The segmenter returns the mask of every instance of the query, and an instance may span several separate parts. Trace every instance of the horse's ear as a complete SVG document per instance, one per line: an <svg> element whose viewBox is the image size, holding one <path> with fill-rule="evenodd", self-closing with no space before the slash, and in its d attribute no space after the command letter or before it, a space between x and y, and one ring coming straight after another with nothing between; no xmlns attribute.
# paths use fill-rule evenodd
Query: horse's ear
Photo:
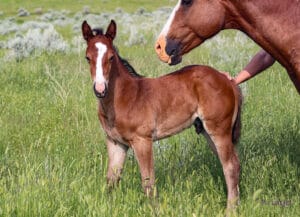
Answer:
<svg viewBox="0 0 300 217"><path fill-rule="evenodd" d="M105 35L112 40L114 40L114 39L116 35L117 28L116 24L114 20L111 20L111 22L108 27Z"/></svg>
<svg viewBox="0 0 300 217"><path fill-rule="evenodd" d="M87 41L89 41L93 36L94 38L94 36L93 32L91 28L87 22L88 21L84 21L82 24L82 30L83 38Z"/></svg>

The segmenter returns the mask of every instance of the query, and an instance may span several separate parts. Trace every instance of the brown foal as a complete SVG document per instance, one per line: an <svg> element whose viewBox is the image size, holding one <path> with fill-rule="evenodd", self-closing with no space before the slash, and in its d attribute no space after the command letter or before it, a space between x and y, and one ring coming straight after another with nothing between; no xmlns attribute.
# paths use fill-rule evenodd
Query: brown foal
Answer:
<svg viewBox="0 0 300 217"><path fill-rule="evenodd" d="M116 25L114 21L110 23L105 34L95 34L85 20L82 25L83 36L87 43L86 57L90 65L90 70L94 85L94 91L99 101L98 114L102 126L107 136L106 142L109 160L108 166L107 179L109 186L113 186L119 181L128 148L133 149L140 168L143 188L147 195L152 195L155 182L153 151L153 141L171 136L195 124L197 133L202 132L208 140L210 145L221 161L225 177L228 193L227 205L231 206L238 198L238 188L240 168L239 160L234 145L240 135L240 116L241 96L238 88L222 74L209 66L188 66L169 74L156 78L147 78L137 75L132 67L118 55L113 45L113 41L116 35Z"/></svg>

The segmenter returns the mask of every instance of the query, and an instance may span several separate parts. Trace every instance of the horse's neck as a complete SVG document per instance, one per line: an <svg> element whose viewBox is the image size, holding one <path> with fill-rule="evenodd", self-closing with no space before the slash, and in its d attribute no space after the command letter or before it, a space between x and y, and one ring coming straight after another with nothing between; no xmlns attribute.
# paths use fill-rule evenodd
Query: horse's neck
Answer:
<svg viewBox="0 0 300 217"><path fill-rule="evenodd" d="M118 86L124 88L122 87L129 83L134 82L134 80L130 74L128 70L123 64L121 58L118 56L115 61L117 63L112 65L110 74L111 74L110 80L115 83L118 83Z"/></svg>
<svg viewBox="0 0 300 217"><path fill-rule="evenodd" d="M113 106L112 104L116 101L114 100L124 96L121 95L126 94L126 88L133 86L132 83L136 82L135 81L128 71L126 67L123 64L119 57L116 57L115 62L116 60L116 64L113 64L111 68L109 81L108 84L108 89L107 94L102 100L101 98L102 105L104 110L108 111L111 110L111 106Z"/></svg>
<svg viewBox="0 0 300 217"><path fill-rule="evenodd" d="M227 11L226 13L225 24L225 28L228 29L237 29L242 31L249 35L251 38L255 38L259 36L256 35L258 31L251 31L252 29L260 31L264 31L264 28L260 27L264 25L264 21L260 18L264 17L266 9L261 8L261 7L265 7L264 2L267 0L261 0L260 2L253 0L244 1L232 0L226 0L228 1L224 1L225 7Z"/></svg>
<svg viewBox="0 0 300 217"><path fill-rule="evenodd" d="M259 1L253 0L244 1L232 0L226 1L227 14L227 18L225 28L230 29L237 29L245 33L251 38L258 44L272 55L287 68L289 64L286 60L284 52L281 48L285 46L280 46L279 43L282 39L282 35L286 34L282 28L279 27L280 23L274 19L278 16L282 16L282 14L274 15L275 11L281 11L285 9L277 9L281 6L287 7L286 2L282 3L280 1L282 0L275 0L271 4L270 1L264 0ZM276 30L278 32L273 32Z"/></svg>

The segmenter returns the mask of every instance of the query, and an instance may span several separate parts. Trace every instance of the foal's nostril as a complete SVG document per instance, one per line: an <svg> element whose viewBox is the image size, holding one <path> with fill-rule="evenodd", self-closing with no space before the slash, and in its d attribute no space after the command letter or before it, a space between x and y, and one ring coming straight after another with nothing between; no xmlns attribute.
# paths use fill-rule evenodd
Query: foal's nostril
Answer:
<svg viewBox="0 0 300 217"><path fill-rule="evenodd" d="M106 93L106 85L103 91L101 92L98 91L96 87L96 84L94 84L93 87L94 92L97 98L101 98L105 97Z"/></svg>

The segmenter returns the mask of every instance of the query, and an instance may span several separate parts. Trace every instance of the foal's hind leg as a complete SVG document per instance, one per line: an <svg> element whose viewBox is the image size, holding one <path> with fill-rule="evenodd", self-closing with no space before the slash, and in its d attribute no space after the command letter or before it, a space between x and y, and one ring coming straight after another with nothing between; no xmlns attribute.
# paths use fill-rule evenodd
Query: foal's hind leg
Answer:
<svg viewBox="0 0 300 217"><path fill-rule="evenodd" d="M203 134L206 139L208 144L212 150L215 155L218 155L217 152L215 145L208 134L207 133L204 129L203 125L200 119L201 118L196 118L194 122L194 126L197 134Z"/></svg>
<svg viewBox="0 0 300 217"><path fill-rule="evenodd" d="M238 186L239 182L240 166L239 160L233 144L232 141L232 137L230 132L229 134L217 135L215 135L211 137L212 141L214 141L217 152L221 163L223 168L223 171L225 178L227 189L227 208L229 209L233 208L237 205L239 197L239 193Z"/></svg>
<svg viewBox="0 0 300 217"><path fill-rule="evenodd" d="M206 131L202 132L202 133L206 139L208 144L215 155L218 156L217 150L215 145L213 141L212 141L210 137Z"/></svg>
<svg viewBox="0 0 300 217"><path fill-rule="evenodd" d="M124 163L126 158L128 147L124 145L115 142L108 138L107 137L106 145L107 143L108 157L109 157L108 162L107 181L108 185L110 189L116 185L118 184L122 171Z"/></svg>

